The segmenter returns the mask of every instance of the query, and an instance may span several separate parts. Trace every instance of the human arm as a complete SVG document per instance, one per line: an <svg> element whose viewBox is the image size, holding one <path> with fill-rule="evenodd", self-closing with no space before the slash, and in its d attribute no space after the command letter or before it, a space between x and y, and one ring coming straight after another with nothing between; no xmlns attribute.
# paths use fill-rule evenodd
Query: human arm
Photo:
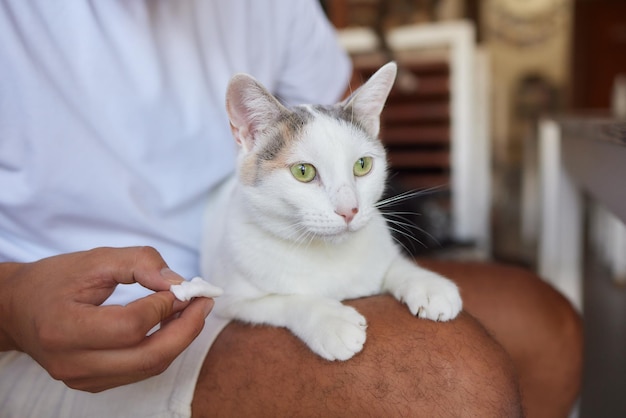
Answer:
<svg viewBox="0 0 626 418"><path fill-rule="evenodd" d="M46 369L54 379L61 380L72 388L95 392L141 380L160 373L186 348L201 331L206 317L213 305L212 300L199 297L190 302L179 302L168 289L173 284L180 283L183 279L169 269L157 251L147 246L123 249L105 248L56 256L29 263L0 263L0 350L18 350L27 353ZM124 306L100 306L120 283L134 283L135 281L156 292ZM146 337L147 332L166 319L159 330Z"/></svg>

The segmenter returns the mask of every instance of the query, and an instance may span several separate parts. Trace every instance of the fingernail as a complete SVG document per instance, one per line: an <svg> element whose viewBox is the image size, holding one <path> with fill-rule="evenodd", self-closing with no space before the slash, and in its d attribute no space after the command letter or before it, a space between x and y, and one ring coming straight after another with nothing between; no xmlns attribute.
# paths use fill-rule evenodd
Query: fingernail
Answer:
<svg viewBox="0 0 626 418"><path fill-rule="evenodd" d="M188 301L180 301L177 299L175 299L173 303L173 308L172 306L173 312L179 312L181 311L188 306L190 302Z"/></svg>
<svg viewBox="0 0 626 418"><path fill-rule="evenodd" d="M176 285L181 283L185 280L182 277L170 269L171 268L166 267L161 270L161 276L168 282Z"/></svg>

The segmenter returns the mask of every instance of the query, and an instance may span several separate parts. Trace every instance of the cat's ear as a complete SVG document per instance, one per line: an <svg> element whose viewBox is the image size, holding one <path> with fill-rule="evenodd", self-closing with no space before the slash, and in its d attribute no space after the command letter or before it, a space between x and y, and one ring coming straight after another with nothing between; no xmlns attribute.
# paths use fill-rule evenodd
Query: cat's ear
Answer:
<svg viewBox="0 0 626 418"><path fill-rule="evenodd" d="M397 70L397 66L395 62L389 62L382 67L364 84L355 91L346 99L340 104L351 111L355 118L366 130L371 136L378 137L380 126L380 115L396 78Z"/></svg>
<svg viewBox="0 0 626 418"><path fill-rule="evenodd" d="M229 82L226 95L226 108L229 118L234 138L246 152L252 149L258 135L271 126L276 119L287 109L276 99L254 78L246 74L236 74Z"/></svg>

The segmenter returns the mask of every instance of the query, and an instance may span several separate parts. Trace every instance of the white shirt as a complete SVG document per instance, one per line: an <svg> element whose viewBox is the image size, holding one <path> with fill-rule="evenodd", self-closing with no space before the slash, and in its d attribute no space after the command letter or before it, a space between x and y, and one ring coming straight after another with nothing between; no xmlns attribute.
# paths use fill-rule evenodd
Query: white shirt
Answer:
<svg viewBox="0 0 626 418"><path fill-rule="evenodd" d="M315 0L140 1L116 0L96 1L0 0L0 261L30 261L56 254L107 246L151 245L158 249L172 269L189 278L197 274L202 212L208 191L233 170L236 150L224 108L224 97L228 79L236 72L250 73L287 103L326 103L335 102L348 84L350 61L334 40L334 33ZM124 303L143 294L119 285L127 295L111 299L116 303Z"/></svg>

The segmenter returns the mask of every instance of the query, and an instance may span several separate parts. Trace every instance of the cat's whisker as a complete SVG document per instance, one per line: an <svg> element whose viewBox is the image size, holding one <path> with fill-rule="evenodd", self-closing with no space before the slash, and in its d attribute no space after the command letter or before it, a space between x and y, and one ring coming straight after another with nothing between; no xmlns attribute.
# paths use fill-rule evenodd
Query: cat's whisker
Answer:
<svg viewBox="0 0 626 418"><path fill-rule="evenodd" d="M375 202L375 207L380 208L382 208L390 206L396 203L408 200L419 195L419 192L411 193L413 194L408 194L408 192L405 192L405 193L391 197L387 198L376 203Z"/></svg>
<svg viewBox="0 0 626 418"><path fill-rule="evenodd" d="M301 248L305 248L309 247L311 242L313 238L312 234L309 230L303 229L302 229L298 237L294 242L296 246Z"/></svg>
<svg viewBox="0 0 626 418"><path fill-rule="evenodd" d="M394 220L389 220L388 218L387 222L393 227L395 231L401 233L408 238L416 239L413 234L414 230L421 232L424 232L417 226L411 223Z"/></svg>
<svg viewBox="0 0 626 418"><path fill-rule="evenodd" d="M425 235L432 240L438 245L441 245L439 241L431 234L422 228L418 226L411 223L402 222L396 221L387 221L391 223L396 227L395 230L401 232L397 230L401 228L405 232L404 235L408 238L414 239L419 241L415 236L415 231L419 232Z"/></svg>
<svg viewBox="0 0 626 418"><path fill-rule="evenodd" d="M275 232L280 236L282 236L289 241L291 241L297 247L301 245L301 243L305 241L306 235L309 233L303 224L299 223L294 224L286 225L281 228L276 228Z"/></svg>
<svg viewBox="0 0 626 418"><path fill-rule="evenodd" d="M308 231L307 238L308 236L308 240L306 243L305 249L308 249L314 240L316 236L313 232Z"/></svg>
<svg viewBox="0 0 626 418"><path fill-rule="evenodd" d="M438 239L434 237L431 233L409 221L403 221L395 219L391 219L386 216L385 218L387 222L392 224L398 227L402 227L406 233L406 234L403 233L404 236L411 239L416 239L413 235L413 231L417 231L424 234L429 238L437 244L435 245L442 246ZM397 218L404 219L402 216L396 216ZM401 233L401 232L396 229L393 229L397 232ZM406 213L411 214L411 211Z"/></svg>
<svg viewBox="0 0 626 418"><path fill-rule="evenodd" d="M415 237L411 234L407 234L405 231L395 228L391 226L388 226L389 230L393 231L408 238L412 241L414 241L418 243L424 247L424 249L428 247L421 241ZM392 237L395 242L405 250L407 254L411 254L412 253L406 245L396 237L392 234Z"/></svg>
<svg viewBox="0 0 626 418"><path fill-rule="evenodd" d="M445 188L445 185L435 186L429 188L423 189L409 190L387 198L379 201L373 206L380 208L390 206L398 202L405 201L413 198L418 196L422 196L428 194L444 189Z"/></svg>
<svg viewBox="0 0 626 418"><path fill-rule="evenodd" d="M407 229L420 229L420 227L419 227L413 223L405 219L404 217L400 216L395 216L396 219L392 218L385 218L387 222L391 223L395 225L401 225L407 227Z"/></svg>
<svg viewBox="0 0 626 418"><path fill-rule="evenodd" d="M315 238L315 234L307 228L301 223L292 225L289 229L293 230L292 231L292 236L287 237L293 242L294 247L304 248L304 249L308 248Z"/></svg>
<svg viewBox="0 0 626 418"><path fill-rule="evenodd" d="M386 211L382 212L381 210L381 212L385 217L392 216L398 218L403 218L407 215L416 216L422 216L422 214L417 212L407 211Z"/></svg>
<svg viewBox="0 0 626 418"><path fill-rule="evenodd" d="M307 242L310 231L305 228L301 223L297 223L299 224L293 225L292 231L292 235L287 237L292 241L296 247L300 247L308 244Z"/></svg>
<svg viewBox="0 0 626 418"><path fill-rule="evenodd" d="M421 216L421 214L409 211L392 211L387 209L400 203L419 196L423 196L444 189L444 185L423 189L406 191L379 201L373 206L381 211L387 222L389 229L397 234L406 238L411 242L417 242L425 248L428 246L414 235L417 232L421 233L436 243L436 245L441 246L440 242L431 234L406 218L409 216ZM394 241L402 247L408 252L411 253L407 247L397 236L393 236Z"/></svg>
<svg viewBox="0 0 626 418"><path fill-rule="evenodd" d="M288 239L292 239L292 235L293 236L298 232L297 228L295 231L292 225L287 225L280 228L275 228L275 232L279 235L284 236Z"/></svg>

